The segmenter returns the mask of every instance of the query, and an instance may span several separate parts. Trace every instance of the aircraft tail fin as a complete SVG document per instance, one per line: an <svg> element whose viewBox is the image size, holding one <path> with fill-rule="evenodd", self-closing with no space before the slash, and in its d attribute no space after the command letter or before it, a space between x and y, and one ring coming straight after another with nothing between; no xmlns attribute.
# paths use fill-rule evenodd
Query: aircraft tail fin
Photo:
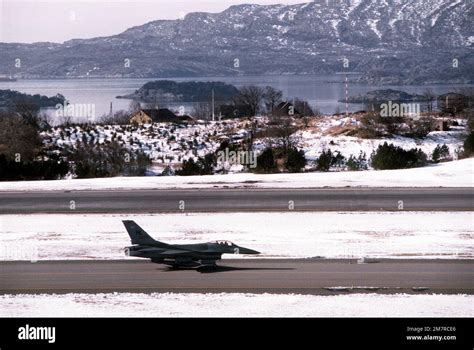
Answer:
<svg viewBox="0 0 474 350"><path fill-rule="evenodd" d="M155 245L165 245L165 244L158 241L157 241L150 236L137 224L134 221L130 220L124 220L123 223L131 239L132 244Z"/></svg>

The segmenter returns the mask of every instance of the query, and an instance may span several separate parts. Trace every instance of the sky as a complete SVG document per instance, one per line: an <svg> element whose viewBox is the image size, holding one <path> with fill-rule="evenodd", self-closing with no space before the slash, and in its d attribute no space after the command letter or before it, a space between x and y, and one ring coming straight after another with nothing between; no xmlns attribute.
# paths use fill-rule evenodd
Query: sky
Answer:
<svg viewBox="0 0 474 350"><path fill-rule="evenodd" d="M84 0L80 1L70 0L0 0L0 42L14 42L27 43L43 41L56 42L60 43L75 38L87 38L117 34L128 28L159 19L174 19L181 18L189 12L220 12L232 5L245 3L272 4L278 3L287 4L294 4L306 2L311 0L182 0Z"/></svg>

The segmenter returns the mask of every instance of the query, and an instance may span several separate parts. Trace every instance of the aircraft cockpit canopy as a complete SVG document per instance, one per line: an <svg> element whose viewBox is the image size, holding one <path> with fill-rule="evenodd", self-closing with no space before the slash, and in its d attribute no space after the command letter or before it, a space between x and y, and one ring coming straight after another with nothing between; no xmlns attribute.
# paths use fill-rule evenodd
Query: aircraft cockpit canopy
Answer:
<svg viewBox="0 0 474 350"><path fill-rule="evenodd" d="M218 240L220 241L215 241L216 244L221 245L229 246L230 247L234 245L232 242L223 240Z"/></svg>

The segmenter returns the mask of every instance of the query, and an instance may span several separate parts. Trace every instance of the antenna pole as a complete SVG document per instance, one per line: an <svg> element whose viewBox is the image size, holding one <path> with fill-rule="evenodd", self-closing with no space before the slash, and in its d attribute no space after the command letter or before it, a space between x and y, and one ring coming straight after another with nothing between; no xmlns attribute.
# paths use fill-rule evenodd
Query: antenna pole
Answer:
<svg viewBox="0 0 474 350"><path fill-rule="evenodd" d="M215 121L215 108L214 93L214 89L212 89L212 121Z"/></svg>

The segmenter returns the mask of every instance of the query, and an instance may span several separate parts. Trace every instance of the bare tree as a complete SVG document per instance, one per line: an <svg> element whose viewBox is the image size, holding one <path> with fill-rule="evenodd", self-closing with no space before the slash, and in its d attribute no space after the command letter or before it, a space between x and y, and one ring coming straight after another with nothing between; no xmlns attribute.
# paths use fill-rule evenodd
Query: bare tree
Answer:
<svg viewBox="0 0 474 350"><path fill-rule="evenodd" d="M129 105L128 112L131 114L138 112L141 108L141 105L139 101L137 100L132 100Z"/></svg>
<svg viewBox="0 0 474 350"><path fill-rule="evenodd" d="M282 102L282 98L283 94L282 91L276 89L268 85L265 89L263 98L268 114L272 114L274 109L278 104Z"/></svg>
<svg viewBox="0 0 474 350"><path fill-rule="evenodd" d="M303 115L302 119L301 117L304 127L307 128L309 127L311 121L311 117L304 115Z"/></svg>
<svg viewBox="0 0 474 350"><path fill-rule="evenodd" d="M319 117L323 116L323 114L318 107L314 107L316 108L313 108L313 114L315 117Z"/></svg>
<svg viewBox="0 0 474 350"><path fill-rule="evenodd" d="M145 109L158 109L162 107L158 104L160 103L154 102L146 102L142 104L142 108Z"/></svg>
<svg viewBox="0 0 474 350"><path fill-rule="evenodd" d="M211 107L209 102L198 102L200 103L195 103L193 107L194 111L194 117L197 119L205 120L209 120L211 116L212 112L212 107Z"/></svg>
<svg viewBox="0 0 474 350"><path fill-rule="evenodd" d="M296 98L294 101L294 107L297 112L303 117L308 116L312 116L315 114L314 113L311 107L307 101Z"/></svg>
<svg viewBox="0 0 474 350"><path fill-rule="evenodd" d="M101 117L100 121L102 124L111 125L124 125L128 124L130 119L130 115L129 111L122 110L118 110L120 111L116 111L113 115L105 115Z"/></svg>
<svg viewBox="0 0 474 350"><path fill-rule="evenodd" d="M27 100L20 100L15 103L14 107L14 111L21 115L24 121L35 128L39 128L39 120L38 116L39 108L36 104Z"/></svg>
<svg viewBox="0 0 474 350"><path fill-rule="evenodd" d="M470 116L474 110L474 88L472 87L462 87L464 88L460 88L456 89L456 92L463 95L467 97L468 101L468 108L471 113L470 112Z"/></svg>
<svg viewBox="0 0 474 350"><path fill-rule="evenodd" d="M437 101L439 110L445 114L449 114L453 116L461 113L465 110L469 108L469 97L465 95L457 93L449 93L444 95L439 96Z"/></svg>
<svg viewBox="0 0 474 350"><path fill-rule="evenodd" d="M423 96L425 97L428 111L431 112L433 111L433 103L436 99L437 96L431 88L428 88L424 91Z"/></svg>
<svg viewBox="0 0 474 350"><path fill-rule="evenodd" d="M262 103L265 94L265 90L263 88L256 86L243 86L239 91L239 92L235 99L235 103L248 106L252 115L254 116L260 111L260 107Z"/></svg>
<svg viewBox="0 0 474 350"><path fill-rule="evenodd" d="M50 113L44 112L42 112L38 114L38 120L42 129L46 129L50 128L54 123L55 125L56 120L52 114Z"/></svg>
<svg viewBox="0 0 474 350"><path fill-rule="evenodd" d="M292 119L288 117L282 118L281 122L277 130L277 143L282 149L285 156L287 155L289 150L296 147L299 141L299 139L293 134L298 130L292 123Z"/></svg>

